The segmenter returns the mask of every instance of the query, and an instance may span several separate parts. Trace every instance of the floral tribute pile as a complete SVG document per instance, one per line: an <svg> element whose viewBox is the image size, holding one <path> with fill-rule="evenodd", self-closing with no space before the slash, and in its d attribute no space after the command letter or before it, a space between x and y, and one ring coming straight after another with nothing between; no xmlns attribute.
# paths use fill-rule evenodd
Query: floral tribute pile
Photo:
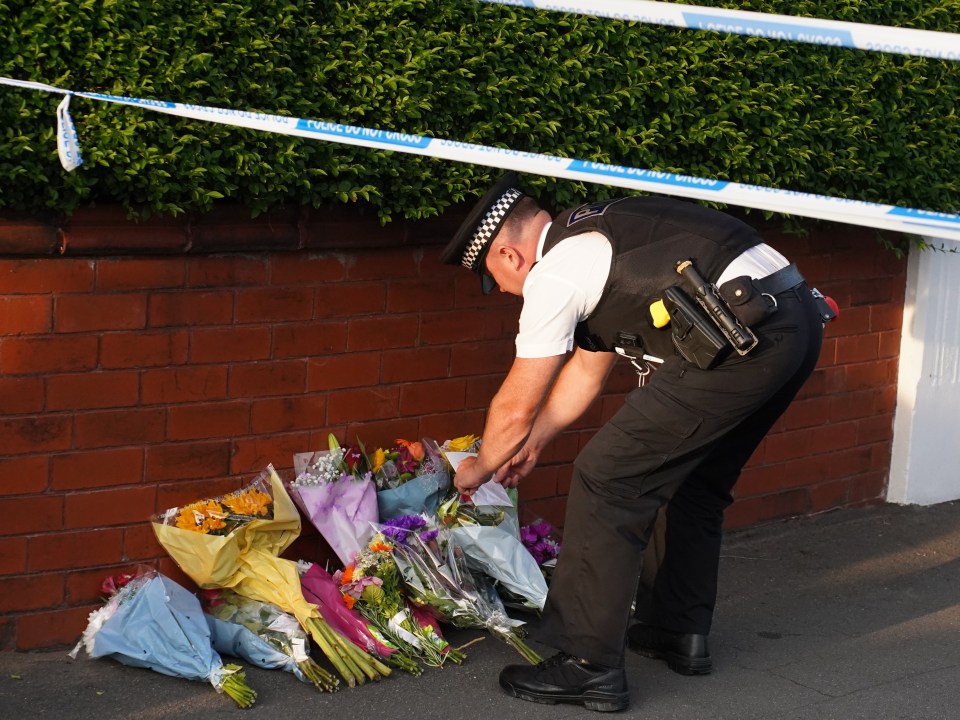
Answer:
<svg viewBox="0 0 960 720"><path fill-rule="evenodd" d="M424 668L466 661L465 648L455 648L444 638L443 626L480 629L510 644L531 664L541 659L523 640L522 622L508 616L507 606L536 612L543 608L550 565L561 549L548 523L519 527L515 503L496 483L471 498L461 497L452 486L450 457L478 450L481 439L471 435L445 442L396 440L393 446L368 451L361 442L344 447L330 434L327 449L294 456L295 477L285 484L271 465L238 491L172 508L151 519L159 543L200 589L198 597L152 569L111 577L104 582L107 604L93 613L73 656L83 647L92 657L106 657L171 675L207 681L245 708L257 699L240 665L223 663L224 655L261 668L282 670L326 693L387 677L396 669L417 676ZM301 514L321 533L341 563L333 570L280 557L301 532Z"/></svg>

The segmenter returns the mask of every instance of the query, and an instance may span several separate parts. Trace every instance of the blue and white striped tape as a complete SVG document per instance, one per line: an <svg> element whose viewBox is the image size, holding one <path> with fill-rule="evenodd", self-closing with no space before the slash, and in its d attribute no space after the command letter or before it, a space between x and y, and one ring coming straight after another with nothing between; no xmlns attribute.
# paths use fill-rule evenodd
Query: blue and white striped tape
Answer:
<svg viewBox="0 0 960 720"><path fill-rule="evenodd" d="M72 120L69 114L69 105L71 94L67 93L57 109L57 140L58 152L61 163L65 170L72 171L82 164L82 158L80 150L78 137Z"/></svg>
<svg viewBox="0 0 960 720"><path fill-rule="evenodd" d="M171 102L65 90L51 86L0 77L0 83L140 108L196 120L376 149L401 152L528 173L754 208L762 210L960 241L960 215L799 192L554 156L332 122Z"/></svg>
<svg viewBox="0 0 960 720"><path fill-rule="evenodd" d="M482 2L580 14L673 27L762 37L777 40L850 48L887 53L909 55L960 61L960 34L892 27L868 24L678 4L648 0L566 0L560 3L541 0L481 0Z"/></svg>

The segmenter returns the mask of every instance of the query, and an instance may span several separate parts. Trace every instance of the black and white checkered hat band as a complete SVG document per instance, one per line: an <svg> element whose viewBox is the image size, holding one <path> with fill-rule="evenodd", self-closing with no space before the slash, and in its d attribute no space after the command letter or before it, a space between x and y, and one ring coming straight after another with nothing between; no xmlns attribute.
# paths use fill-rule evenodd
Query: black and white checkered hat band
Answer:
<svg viewBox="0 0 960 720"><path fill-rule="evenodd" d="M491 206L480 223L476 232L464 252L461 262L464 267L471 270L475 270L474 265L486 246L498 230L503 220L519 199L523 197L523 193L515 188L510 188Z"/></svg>

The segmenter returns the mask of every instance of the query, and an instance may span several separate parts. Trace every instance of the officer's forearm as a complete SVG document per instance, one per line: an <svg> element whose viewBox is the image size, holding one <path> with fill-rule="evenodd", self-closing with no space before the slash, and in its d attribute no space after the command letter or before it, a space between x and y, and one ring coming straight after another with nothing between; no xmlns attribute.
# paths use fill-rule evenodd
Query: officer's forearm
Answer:
<svg viewBox="0 0 960 720"><path fill-rule="evenodd" d="M519 358L515 361L503 384L492 401L483 433L481 447L477 460L477 470L492 474L512 458L525 443L540 409L564 363L564 355L545 358L527 359Z"/></svg>
<svg viewBox="0 0 960 720"><path fill-rule="evenodd" d="M616 356L608 353L589 353L579 349L562 370L546 402L538 414L527 440L527 445L539 455L543 448L561 432L581 417L592 404L602 389Z"/></svg>
<svg viewBox="0 0 960 720"><path fill-rule="evenodd" d="M487 421L482 435L483 440L477 461L479 466L485 474L491 475L510 460L524 445L534 424L536 415L521 411L495 398L491 405Z"/></svg>

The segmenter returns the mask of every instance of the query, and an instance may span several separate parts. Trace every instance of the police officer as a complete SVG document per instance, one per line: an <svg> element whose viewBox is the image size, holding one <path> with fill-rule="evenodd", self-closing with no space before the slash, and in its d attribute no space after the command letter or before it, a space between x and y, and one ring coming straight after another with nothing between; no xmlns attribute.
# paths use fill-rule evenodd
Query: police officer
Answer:
<svg viewBox="0 0 960 720"><path fill-rule="evenodd" d="M516 175L508 172L478 201L441 256L479 274L485 293L495 289L523 297L514 362L490 405L478 457L459 465L454 485L467 494L492 477L511 488L532 470L545 446L592 405L619 353L663 360L646 383L627 394L624 405L595 435L576 457L564 528L564 547L551 583L537 638L560 652L537 666L511 665L502 670L499 683L510 695L537 702L578 704L599 712L625 709L630 699L624 672L624 646L665 659L679 672L700 673L711 670L706 642L715 603L723 511L732 501L731 490L745 462L815 368L822 342L822 317L811 293L794 266L761 239L754 229L731 216L680 200L650 196L591 203L559 213L555 219L518 188ZM756 344L743 354L727 346L706 362L687 346L676 328L687 325L683 311L662 302L679 288L694 301L697 295L677 269L686 260L712 287L735 288L729 308L748 298ZM641 556L659 508L668 502L666 554L656 579L651 622L627 627Z"/></svg>

